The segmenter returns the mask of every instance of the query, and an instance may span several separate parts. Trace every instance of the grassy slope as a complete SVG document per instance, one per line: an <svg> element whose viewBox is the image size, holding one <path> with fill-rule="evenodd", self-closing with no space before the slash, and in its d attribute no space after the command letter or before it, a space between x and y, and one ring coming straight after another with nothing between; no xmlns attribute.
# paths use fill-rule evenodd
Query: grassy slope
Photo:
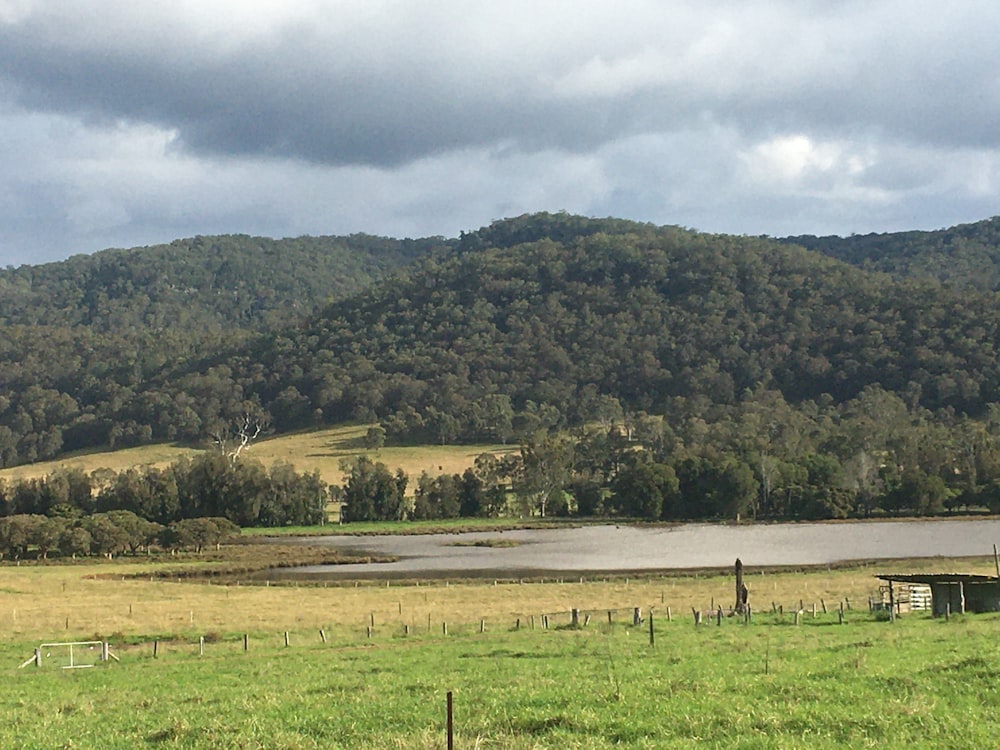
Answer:
<svg viewBox="0 0 1000 750"><path fill-rule="evenodd" d="M732 580L726 576L555 584L321 588L229 587L97 578L92 574L134 572L142 564L0 567L0 666L9 684L0 701L0 747L130 747L442 748L445 691L455 690L457 747L547 748L664 747L695 742L712 747L859 747L910 742L923 746L991 746L1000 724L998 616L955 617L948 623L910 614L890 626L853 611L843 627L833 614L794 627L789 616L758 615L750 628L733 621L693 628L688 607L729 600ZM778 600L790 609L799 599L864 600L875 585L870 568L801 574L751 574L752 601ZM112 638L122 662L91 670L15 669L40 641L115 634ZM650 649L647 629L624 624L632 605L656 606L656 646ZM594 620L582 630L564 629L567 609L595 609ZM553 629L511 629L515 618L552 613ZM607 628L604 609L624 610L614 628ZM204 657L198 656L197 635L213 632ZM991 560L961 563L961 569L989 571ZM243 654L241 633L250 633L251 653ZM148 639L164 639L156 660ZM375 628L370 641L364 632L374 614ZM953 560L921 564L939 570ZM284 648L283 630L291 630L291 647ZM665 606L672 605L675 619L666 623ZM487 619L487 633L479 633L479 617ZM317 636L321 626L329 634L326 645Z"/></svg>
<svg viewBox="0 0 1000 750"><path fill-rule="evenodd" d="M441 473L460 473L473 464L477 456L484 452L498 453L513 450L510 446L490 445L470 446L436 445L389 447L374 451L363 449L362 439L368 429L367 425L351 425L279 436L253 444L246 455L257 459L267 466L279 461L291 463L298 471L317 470L325 481L332 484L342 484L344 475L340 468L340 461L366 455L389 466L393 470L401 467L411 479L411 488L423 470L434 476ZM118 471L134 466L164 466L183 456L197 454L197 449L162 444L114 451L82 454L51 462L46 462L0 470L0 480L16 481L20 479L45 476L60 467L76 467L89 472L103 467Z"/></svg>

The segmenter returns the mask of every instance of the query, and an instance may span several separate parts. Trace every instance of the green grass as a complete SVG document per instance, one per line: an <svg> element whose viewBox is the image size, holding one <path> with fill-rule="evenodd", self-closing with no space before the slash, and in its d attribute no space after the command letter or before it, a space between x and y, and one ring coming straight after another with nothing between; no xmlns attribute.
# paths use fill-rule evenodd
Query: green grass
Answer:
<svg viewBox="0 0 1000 750"><path fill-rule="evenodd" d="M194 632L164 646L155 660L148 643L118 650L122 662L78 671L7 667L7 688L0 696L0 747L359 748L427 748L444 746L445 693L455 691L456 748L655 748L696 744L709 747L765 748L912 745L928 747L990 747L1000 729L1000 616L966 616L946 622L916 615L883 624L857 612L841 627L833 615L793 626L790 618L758 617L750 627L731 621L694 628L690 617L656 620L656 646L649 647L647 626L528 629L498 623L482 634L472 625L403 636L397 627L378 628L370 641L356 629L332 629L324 645L315 633L294 633L288 649L279 633L251 633L250 653L243 653L241 637L234 633L210 644L202 658ZM31 654L34 643L0 645L1 663L13 666Z"/></svg>

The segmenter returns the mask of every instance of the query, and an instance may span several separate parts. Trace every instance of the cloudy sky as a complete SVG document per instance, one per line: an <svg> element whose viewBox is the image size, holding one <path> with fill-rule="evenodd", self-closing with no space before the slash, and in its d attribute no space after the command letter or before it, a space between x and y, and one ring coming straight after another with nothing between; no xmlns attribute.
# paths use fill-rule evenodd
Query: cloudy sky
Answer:
<svg viewBox="0 0 1000 750"><path fill-rule="evenodd" d="M843 0L205 0L0 0L0 265L43 262L112 247L154 244L197 234L248 233L274 237L361 232L394 236L456 235L496 219L541 210L612 216L739 234L841 234L938 228L1000 215L1000 4L992 0L943 2Z"/></svg>

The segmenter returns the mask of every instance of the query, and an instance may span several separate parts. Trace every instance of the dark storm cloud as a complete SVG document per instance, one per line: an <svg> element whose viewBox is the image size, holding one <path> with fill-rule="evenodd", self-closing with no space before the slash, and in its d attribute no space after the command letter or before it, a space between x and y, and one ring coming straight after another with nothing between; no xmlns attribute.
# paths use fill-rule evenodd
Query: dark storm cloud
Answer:
<svg viewBox="0 0 1000 750"><path fill-rule="evenodd" d="M845 233L943 226L993 215L1000 198L1000 63L994 40L1000 9L995 2L728 1L448 0L150 0L140 3L118 0L0 0L0 241L0 263L228 230L272 235L358 231L403 235L456 233L517 212L560 209L751 234Z"/></svg>
<svg viewBox="0 0 1000 750"><path fill-rule="evenodd" d="M730 6L623 3L617 16L595 11L596 4L508 4L509 12L538 33L513 25L495 30L493 48L476 57L476 45L489 36L473 3L445 3L386 4L383 16L322 13L310 24L300 19L233 41L222 28L207 39L197 36L199 18L177 14L166 28L156 28L161 17L128 16L137 24L116 46L102 25L124 6L106 2L73 12L30 12L12 23L0 24L0 69L6 86L23 106L95 118L128 119L176 130L186 148L218 154L283 156L331 164L396 164L454 149L503 144L526 150L545 148L590 149L623 136L672 130L703 117L753 133L792 128L824 133L876 132L939 143L997 145L1000 87L992 31L1000 14L987 4L959 4L957 10L919 13L919 4L848 4L807 15L795 4ZM560 32L558 15L575 12L578 17ZM629 13L646 14L644 26ZM218 7L237 13L239 4Z"/></svg>

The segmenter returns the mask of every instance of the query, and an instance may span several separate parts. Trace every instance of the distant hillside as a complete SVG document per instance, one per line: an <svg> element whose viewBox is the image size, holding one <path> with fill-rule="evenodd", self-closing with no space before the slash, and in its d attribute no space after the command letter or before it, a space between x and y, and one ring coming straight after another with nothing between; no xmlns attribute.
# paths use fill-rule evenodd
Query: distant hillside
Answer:
<svg viewBox="0 0 1000 750"><path fill-rule="evenodd" d="M560 241L544 240L475 250L418 263L406 278L390 279L359 296L333 304L295 335L255 347L248 357L269 379L233 372L234 380L266 404L281 400L298 406L279 410L289 428L299 419L381 418L401 434L427 433L441 438L499 437L495 426L517 412L530 422L576 424L592 418L613 398L626 410L662 413L678 399L708 405L734 403L747 388L776 388L792 403L827 395L839 404L875 384L927 407L981 413L988 402L1000 400L997 341L1000 312L994 297L950 290L932 281L898 282L780 242L610 221L604 233L600 221L567 217ZM532 216L516 220L517 236L531 236ZM503 223L484 232L486 237L509 235ZM546 214L538 219L547 227L559 219Z"/></svg>
<svg viewBox="0 0 1000 750"><path fill-rule="evenodd" d="M516 439L538 429L620 419L626 414L686 415L708 425L755 394L769 392L804 410L843 406L875 386L911 407L979 416L1000 399L1000 307L995 296L886 268L887 273L857 267L784 241L717 235L619 220L541 213L505 220L453 240L394 241L360 237L328 241L341 255L320 275L323 241L302 239L289 245L245 238L222 238L135 253L116 251L106 257L6 272L0 362L0 461L9 466L84 447L133 445L166 440L199 441L249 412L277 432L345 421L381 421L391 438L440 442ZM338 300L296 323L296 310L311 310L327 291ZM19 284L26 306L7 303L6 288ZM406 272L367 283L415 257Z"/></svg>
<svg viewBox="0 0 1000 750"><path fill-rule="evenodd" d="M148 380L167 370L238 346L250 337L291 326L322 305L362 289L444 243L440 238L411 241L356 235L348 237L308 237L280 240L243 236L198 237L153 247L106 251L61 262L0 270L0 466L54 457L63 451L104 445L141 444L158 435L193 439L204 432L197 394L170 396L174 406L167 412L143 394Z"/></svg>
<svg viewBox="0 0 1000 750"><path fill-rule="evenodd" d="M312 312L317 306L359 290L430 251L444 240L395 240L365 235L345 237L307 237L279 240L241 235L229 235L178 240L169 244L125 250L114 249L39 266L0 269L0 325L88 326L102 332L114 333L122 329L180 327L197 329L224 326L261 331L278 328Z"/></svg>
<svg viewBox="0 0 1000 750"><path fill-rule="evenodd" d="M832 236L818 237L808 235L785 238L786 242L794 243L863 268L889 273L898 278L913 278L934 279L957 287L1000 292L1000 216L987 220L936 231L917 231L882 234L855 235L845 238Z"/></svg>

